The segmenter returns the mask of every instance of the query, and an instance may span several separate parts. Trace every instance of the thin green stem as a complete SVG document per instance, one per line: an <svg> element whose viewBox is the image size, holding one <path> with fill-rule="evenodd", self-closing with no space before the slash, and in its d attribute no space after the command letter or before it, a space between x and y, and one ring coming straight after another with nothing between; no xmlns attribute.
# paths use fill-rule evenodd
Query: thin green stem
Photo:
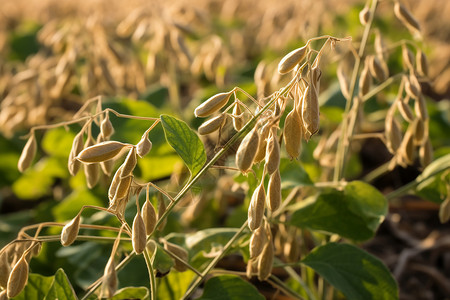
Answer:
<svg viewBox="0 0 450 300"><path fill-rule="evenodd" d="M156 294L157 296L156 289L156 280L152 264L148 249L146 248L144 251L144 256L148 271L150 280L150 290L151 288L150 295L150 299L152 300L156 300Z"/></svg>
<svg viewBox="0 0 450 300"><path fill-rule="evenodd" d="M277 277L273 275L270 275L268 282L270 283L279 289L288 296L292 297L293 299L297 299L304 300L304 298L299 295L293 290L288 286L281 280Z"/></svg>
<svg viewBox="0 0 450 300"><path fill-rule="evenodd" d="M388 201L390 201L400 196L405 194L411 189L415 187L434 176L449 169L450 168L443 168L445 169L440 169L434 172L433 172L426 177L423 178L420 176L413 181L388 194L385 196Z"/></svg>
<svg viewBox="0 0 450 300"><path fill-rule="evenodd" d="M344 118L342 130L340 138L338 144L338 150L337 152L333 180L337 182L343 177L345 167L345 163L347 152L349 147L348 142L348 137L353 133L356 121L352 121L349 125L348 118L350 114L351 107L353 106L354 100L354 96L357 78L358 76L362 58L364 54L371 27L374 17L378 1L379 0L373 0L370 10L370 16L368 21L365 27L359 50L358 55L355 59L355 64L353 70L349 88L349 97L347 100L344 114Z"/></svg>
<svg viewBox="0 0 450 300"><path fill-rule="evenodd" d="M203 280L206 275L212 270L219 261L219 260L223 258L226 253L229 249L234 243L241 234L246 228L248 223L246 220L243 225L241 227L227 243L224 247L221 253L214 258L205 269L202 273L200 277L199 275L191 285L185 294L182 299L187 299L195 290L200 284Z"/></svg>

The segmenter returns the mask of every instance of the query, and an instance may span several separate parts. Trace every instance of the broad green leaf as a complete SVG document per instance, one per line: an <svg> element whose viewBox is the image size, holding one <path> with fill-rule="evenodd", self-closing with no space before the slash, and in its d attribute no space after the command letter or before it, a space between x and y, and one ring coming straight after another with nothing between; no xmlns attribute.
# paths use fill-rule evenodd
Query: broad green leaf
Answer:
<svg viewBox="0 0 450 300"><path fill-rule="evenodd" d="M302 260L302 263L313 269L337 289L343 292L346 297L350 300L355 299L373 300L398 299L398 289L397 284L393 277L385 265L375 257L353 245L345 244L330 243L316 248Z"/></svg>
<svg viewBox="0 0 450 300"><path fill-rule="evenodd" d="M63 269L58 269L54 276L50 276L48 277L37 274L30 274L28 280L27 284L24 289L17 297L13 298L15 300L43 299L46 300L73 300L77 299L74 291Z"/></svg>
<svg viewBox="0 0 450 300"><path fill-rule="evenodd" d="M358 181L353 181L347 185L343 191L332 190L321 193L314 201L305 201L304 205L294 212L290 224L302 228L308 228L314 230L320 230L338 234L343 237L358 241L363 241L373 237L379 225L384 219L384 217L387 212L387 201L383 195L371 185Z"/></svg>
<svg viewBox="0 0 450 300"><path fill-rule="evenodd" d="M154 121L140 120L121 118L119 118L112 114L110 114L110 118L115 130L115 132L111 138L111 139L134 144L138 143L141 137L148 128L152 125ZM146 117L158 118L160 113L158 109L146 101L123 98L119 98L114 102L104 102L104 108L111 108L123 114ZM153 143L153 147L152 151L160 146L164 140L161 127L157 125L149 134L150 139Z"/></svg>
<svg viewBox="0 0 450 300"><path fill-rule="evenodd" d="M23 291L17 296L12 299L17 300L41 299L44 299L51 287L55 276L44 276L37 274L30 273L28 279L28 281Z"/></svg>
<svg viewBox="0 0 450 300"><path fill-rule="evenodd" d="M157 245L156 252L153 262L153 267L162 275L163 275L167 274L174 265L174 261L165 251L158 243L155 244Z"/></svg>
<svg viewBox="0 0 450 300"><path fill-rule="evenodd" d="M235 228L211 228L209 229L201 230L187 236L185 242L187 247L194 252L198 252L203 250L208 252L214 244L218 244L225 245L236 233L239 230Z"/></svg>
<svg viewBox="0 0 450 300"><path fill-rule="evenodd" d="M51 193L51 188L56 178L67 178L69 174L65 162L64 166L61 160L55 157L51 157L42 159L19 177L14 183L12 187L15 194L21 199L30 200L42 197Z"/></svg>
<svg viewBox="0 0 450 300"><path fill-rule="evenodd" d="M79 190L73 192L69 195L60 203L52 209L52 212L55 217L55 220L61 222L65 222L72 219L79 211L84 205L104 206L104 204L98 197L88 190ZM87 215L93 212L92 210L86 210Z"/></svg>
<svg viewBox="0 0 450 300"><path fill-rule="evenodd" d="M160 115L161 121L163 126L167 142L172 146L183 160L191 172L192 176L196 175L205 163L206 161L206 155L203 144L195 132L191 129L190 129L186 123L168 115Z"/></svg>
<svg viewBox="0 0 450 300"><path fill-rule="evenodd" d="M430 201L438 203L442 202L441 193L441 188L444 192L445 190L444 184L441 181L440 177L443 171L450 168L450 153L444 156L437 159L428 165L424 170L421 175L418 176L415 181L418 182L424 180L416 187L416 193ZM431 175L436 174L433 176Z"/></svg>
<svg viewBox="0 0 450 300"><path fill-rule="evenodd" d="M235 275L223 275L215 277L208 280L205 285L203 295L197 300L239 300L243 299L250 300L261 300L265 299L263 295L261 295L255 287L248 282Z"/></svg>
<svg viewBox="0 0 450 300"><path fill-rule="evenodd" d="M302 185L312 185L312 182L309 176L306 172L302 167L298 161L290 161L289 159L283 158L280 162L280 172L282 184L282 189L291 189L297 186Z"/></svg>
<svg viewBox="0 0 450 300"><path fill-rule="evenodd" d="M177 300L182 298L182 297L186 292L189 286L195 275L195 273L189 270L183 272L172 271L168 275L163 277L160 279L157 291L157 299Z"/></svg>
<svg viewBox="0 0 450 300"><path fill-rule="evenodd" d="M145 287L128 287L118 290L111 299L112 300L135 299L148 300L149 298L149 290Z"/></svg>
<svg viewBox="0 0 450 300"><path fill-rule="evenodd" d="M138 165L141 172L141 179L147 181L152 181L158 179L164 178L169 176L173 173L174 167L178 162L182 163L180 157L174 153L163 155L148 155L148 156L138 160Z"/></svg>
<svg viewBox="0 0 450 300"><path fill-rule="evenodd" d="M50 289L48 293L44 299L47 300L73 300L77 299L74 291L63 269L58 269L54 277L54 280Z"/></svg>
<svg viewBox="0 0 450 300"><path fill-rule="evenodd" d="M73 132L65 130L64 128L56 128L50 130L46 132L42 140L42 149L48 154L53 156L57 156L61 157L68 158L72 145L75 135Z"/></svg>

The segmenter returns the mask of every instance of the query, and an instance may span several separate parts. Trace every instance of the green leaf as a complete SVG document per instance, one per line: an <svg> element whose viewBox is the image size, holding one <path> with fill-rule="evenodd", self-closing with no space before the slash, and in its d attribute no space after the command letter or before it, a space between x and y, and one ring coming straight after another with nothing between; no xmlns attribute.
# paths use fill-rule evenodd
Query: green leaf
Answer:
<svg viewBox="0 0 450 300"><path fill-rule="evenodd" d="M444 156L437 159L431 163L425 168L421 175L418 176L415 181L418 182L424 180L416 188L416 194L425 198L430 201L438 203L442 203L441 193L441 189L445 191L444 184L440 178L441 172L447 169L450 169L450 153ZM436 174L433 176L431 175Z"/></svg>
<svg viewBox="0 0 450 300"><path fill-rule="evenodd" d="M301 261L303 263L313 269L337 289L343 292L346 297L350 300L354 299L377 300L391 299L393 300L398 299L398 289L397 284L393 277L385 265L375 257L364 251L352 245L346 244L330 243L316 248Z"/></svg>
<svg viewBox="0 0 450 300"><path fill-rule="evenodd" d="M54 277L53 283L45 299L46 300L73 300L77 299L74 291L63 269L58 269Z"/></svg>
<svg viewBox="0 0 450 300"><path fill-rule="evenodd" d="M13 298L15 300L43 299L46 300L73 300L77 299L74 291L63 269L58 269L54 276L45 277L38 274L30 274L28 280L27 284L24 289L17 297Z"/></svg>
<svg viewBox="0 0 450 300"><path fill-rule="evenodd" d="M17 300L41 299L44 299L52 285L53 280L55 276L50 276L48 277L37 274L31 273L28 278L28 281L23 291L17 296L12 299Z"/></svg>
<svg viewBox="0 0 450 300"><path fill-rule="evenodd" d="M183 160L191 172L192 176L196 175L205 163L206 161L206 155L203 144L197 135L186 123L168 115L160 115L161 121L163 126L167 142L172 146Z"/></svg>
<svg viewBox="0 0 450 300"><path fill-rule="evenodd" d="M73 132L65 130L64 128L56 128L46 132L42 140L42 147L45 152L50 155L55 156L61 157L68 158L72 145L75 135Z"/></svg>
<svg viewBox="0 0 450 300"><path fill-rule="evenodd" d="M55 217L55 220L59 222L65 222L75 217L75 216L84 205L104 206L104 203L96 196L88 190L79 190L73 192L69 195L61 202L52 209L52 212ZM85 213L92 213L92 210L86 210Z"/></svg>
<svg viewBox="0 0 450 300"><path fill-rule="evenodd" d="M51 193L51 186L53 185L56 178L66 178L70 175L67 170L66 161L63 165L62 160L55 157L43 158L19 177L14 183L12 187L15 194L21 199L30 200L36 199L42 197Z"/></svg>
<svg viewBox="0 0 450 300"><path fill-rule="evenodd" d="M141 179L145 181L152 181L170 176L173 172L174 168L177 163L182 163L180 157L174 153L163 155L149 155L143 158L138 160L138 165L141 172Z"/></svg>
<svg viewBox="0 0 450 300"><path fill-rule="evenodd" d="M281 184L282 189L291 189L297 186L302 185L312 185L312 181L306 171L302 167L298 161L290 161L289 159L283 158L280 162L280 173L282 181L282 186Z"/></svg>
<svg viewBox="0 0 450 300"><path fill-rule="evenodd" d="M186 292L192 280L194 279L195 273L189 270L183 272L172 271L168 275L163 277L160 281L157 291L157 299L165 299L176 300L181 299Z"/></svg>
<svg viewBox="0 0 450 300"><path fill-rule="evenodd" d="M246 281L237 276L233 275L222 275L220 276L214 277L208 280L205 285L203 295L197 300L239 300L243 299L250 300L261 300L265 299L263 295L261 295L255 287Z"/></svg>
<svg viewBox="0 0 450 300"><path fill-rule="evenodd" d="M388 203L384 196L376 189L370 185L359 181L353 181L348 184L343 191L332 190L321 193L314 201L305 201L303 205L293 213L290 224L302 228L308 228L314 230L320 230L338 234L343 237L358 241L363 241L373 237L379 225L383 221L387 211Z"/></svg>
<svg viewBox="0 0 450 300"><path fill-rule="evenodd" d="M193 250L193 252L205 251L207 252L211 250L213 244L217 244L224 245L235 235L238 229L234 228L211 228L209 229L201 230L187 236L185 241L188 248Z"/></svg>
<svg viewBox="0 0 450 300"><path fill-rule="evenodd" d="M145 287L129 287L118 290L111 299L112 300L133 299L149 300L149 290Z"/></svg>
<svg viewBox="0 0 450 300"><path fill-rule="evenodd" d="M156 253L154 257L153 266L161 275L163 275L167 274L174 265L174 261L159 244L156 243L157 247L156 249Z"/></svg>

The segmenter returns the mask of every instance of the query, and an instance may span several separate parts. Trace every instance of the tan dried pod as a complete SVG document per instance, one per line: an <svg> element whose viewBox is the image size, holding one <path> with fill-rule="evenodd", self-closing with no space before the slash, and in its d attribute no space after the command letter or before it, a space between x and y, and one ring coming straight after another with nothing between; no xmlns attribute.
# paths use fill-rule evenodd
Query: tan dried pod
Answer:
<svg viewBox="0 0 450 300"><path fill-rule="evenodd" d="M251 231L255 230L261 226L264 214L265 204L265 198L266 198L264 186L263 180L255 190L252 196L248 210L248 225Z"/></svg>
<svg viewBox="0 0 450 300"><path fill-rule="evenodd" d="M100 173L99 164L97 163L88 163L84 165L84 171L88 188L93 188L98 182L100 177ZM85 148L89 149L90 148L91 150L94 144L94 141L92 137L92 136L88 136L88 138L85 144ZM79 154L80 156L86 149Z"/></svg>
<svg viewBox="0 0 450 300"><path fill-rule="evenodd" d="M253 259L259 256L261 253L265 244L267 243L267 238L264 226L260 226L259 228L253 231L250 240L249 247L250 259Z"/></svg>
<svg viewBox="0 0 450 300"><path fill-rule="evenodd" d="M303 127L307 130L311 136L318 132L319 128L320 115L319 108L319 104L317 91L315 89L314 85L309 85L306 89L304 93L304 98L302 104L302 113Z"/></svg>
<svg viewBox="0 0 450 300"><path fill-rule="evenodd" d="M431 143L429 137L428 137L423 144L420 145L419 152L419 157L421 165L424 168L430 164L432 162L433 158L433 151Z"/></svg>
<svg viewBox="0 0 450 300"><path fill-rule="evenodd" d="M158 199L158 220L160 220L166 211L166 204L163 198L162 197ZM167 218L166 218L159 224L158 229L160 231L162 231L164 228L167 222Z"/></svg>
<svg viewBox="0 0 450 300"><path fill-rule="evenodd" d="M284 138L286 150L291 159L297 159L300 154L301 150L301 140L303 136L303 128L302 121L294 106L291 112L289 112L285 119L284 128Z"/></svg>
<svg viewBox="0 0 450 300"><path fill-rule="evenodd" d="M394 13L397 18L411 31L414 33L420 33L420 26L418 22L413 16L401 3L397 1L394 6Z"/></svg>
<svg viewBox="0 0 450 300"><path fill-rule="evenodd" d="M133 222L132 229L132 245L134 250L137 254L141 254L144 250L146 245L146 231L145 224L139 211L140 210L138 210Z"/></svg>
<svg viewBox="0 0 450 300"><path fill-rule="evenodd" d="M278 65L278 72L281 74L285 74L293 70L306 56L308 52L308 46L306 45L304 46L296 49L284 56Z"/></svg>
<svg viewBox="0 0 450 300"><path fill-rule="evenodd" d="M315 87L317 92L321 91L320 90L320 80L322 73L322 72L318 66L315 66L311 68L310 76L312 84L314 84Z"/></svg>
<svg viewBox="0 0 450 300"><path fill-rule="evenodd" d="M259 258L258 256L257 258L251 259L248 260L246 268L246 277L250 279L253 275L253 274L257 273L258 269L257 269Z"/></svg>
<svg viewBox="0 0 450 300"><path fill-rule="evenodd" d="M188 258L188 252L183 248L178 245L175 244L164 240L164 249L165 249L172 254L178 257L173 259L175 263L174 267L178 272L183 272L187 270L187 266L182 262L187 262ZM181 259L182 261L179 260Z"/></svg>
<svg viewBox="0 0 450 300"><path fill-rule="evenodd" d="M121 177L117 187L116 192L114 197L117 201L118 200L125 198L128 194L132 182L133 176L131 175L125 177Z"/></svg>
<svg viewBox="0 0 450 300"><path fill-rule="evenodd" d="M265 246L260 256L258 263L258 279L261 281L267 280L271 274L273 265L274 255L274 250L272 241L268 241Z"/></svg>
<svg viewBox="0 0 450 300"><path fill-rule="evenodd" d="M404 67L411 71L414 70L414 55L410 49L408 48L406 44L403 44L402 47L402 59Z"/></svg>
<svg viewBox="0 0 450 300"><path fill-rule="evenodd" d="M111 176L115 161L114 159L111 159L106 161L100 162L100 164L101 168L104 174L108 176Z"/></svg>
<svg viewBox="0 0 450 300"><path fill-rule="evenodd" d="M272 174L273 173L279 168L280 160L280 149L277 136L277 129L276 127L272 127L267 144L266 152L265 167L266 170L268 174Z"/></svg>
<svg viewBox="0 0 450 300"><path fill-rule="evenodd" d="M363 25L366 25L368 23L370 16L370 11L369 6L365 5L363 9L360 11L359 16L360 23Z"/></svg>
<svg viewBox="0 0 450 300"><path fill-rule="evenodd" d="M216 131L220 129L225 124L227 115L226 113L222 113L217 116L211 118L202 124L198 129L198 133L201 135L206 135Z"/></svg>
<svg viewBox="0 0 450 300"><path fill-rule="evenodd" d="M123 167L121 175L122 178L127 176L131 174L135 168L137 163L137 159L136 148L134 145L130 150L123 164Z"/></svg>
<svg viewBox="0 0 450 300"><path fill-rule="evenodd" d="M416 115L423 120L424 120L428 119L429 115L428 114L428 108L427 110L425 99L421 93L415 100L415 104L414 106Z"/></svg>
<svg viewBox="0 0 450 300"><path fill-rule="evenodd" d="M0 292L0 300L8 300L7 294L7 290L5 289L1 291Z"/></svg>
<svg viewBox="0 0 450 300"><path fill-rule="evenodd" d="M147 235L151 235L154 231L157 220L156 212L151 202L147 199L142 207L142 217L144 221L145 226Z"/></svg>
<svg viewBox="0 0 450 300"><path fill-rule="evenodd" d="M411 165L414 163L415 155L413 131L409 128L408 128L403 139L401 144L399 148L399 153L400 153L403 160L406 164Z"/></svg>
<svg viewBox="0 0 450 300"><path fill-rule="evenodd" d="M255 83L259 84L261 82L266 80L267 72L267 66L266 62L262 61L260 61L257 66L254 73L254 79Z"/></svg>
<svg viewBox="0 0 450 300"><path fill-rule="evenodd" d="M411 82L410 78L406 80L405 81L405 90L408 96L415 99L419 97L421 93L419 89L417 87L413 82ZM420 84L419 87L420 89Z"/></svg>
<svg viewBox="0 0 450 300"><path fill-rule="evenodd" d="M365 95L369 92L371 83L371 78L370 73L369 66L366 62L364 65L363 71L362 69L359 81L359 93L361 97Z"/></svg>
<svg viewBox="0 0 450 300"><path fill-rule="evenodd" d="M105 267L104 272L102 283L101 297L112 298L114 295L117 289L118 285L118 279L117 274L115 268L114 255L112 255L108 261Z"/></svg>
<svg viewBox="0 0 450 300"><path fill-rule="evenodd" d="M30 167L36 153L37 146L36 139L34 133L35 132L32 132L30 137L25 145L18 162L18 170L23 173L26 169Z"/></svg>
<svg viewBox="0 0 450 300"><path fill-rule="evenodd" d="M260 132L258 148L254 159L254 163L258 163L265 159L267 146L267 139L270 132L270 128L269 124L266 124L260 128Z"/></svg>
<svg viewBox="0 0 450 300"><path fill-rule="evenodd" d="M419 118L416 118L412 124L412 128L414 143L416 145L422 145L424 141L425 138L427 137L425 133L425 125L424 121Z"/></svg>
<svg viewBox="0 0 450 300"><path fill-rule="evenodd" d="M425 77L428 77L428 64L427 59L425 55L420 48L417 50L416 59L416 66L418 74Z"/></svg>
<svg viewBox="0 0 450 300"><path fill-rule="evenodd" d="M130 145L115 141L108 141L98 144L94 145L93 141L86 146L84 150L80 152L76 158L82 162L87 163L95 163L115 158L121 151L125 147L129 147Z"/></svg>
<svg viewBox="0 0 450 300"><path fill-rule="evenodd" d="M70 245L76 240L80 226L81 215L79 212L79 214L63 227L61 234L61 244L64 246L68 246Z"/></svg>
<svg viewBox="0 0 450 300"><path fill-rule="evenodd" d="M349 92L349 86L348 77L344 72L344 61L342 61L338 66L337 71L337 75L340 87L341 92L343 96L347 99L350 97Z"/></svg>
<svg viewBox="0 0 450 300"><path fill-rule="evenodd" d="M123 169L123 165L121 165L116 172L113 178L108 191L108 197L110 200L111 201L114 197L116 193L121 177L122 169Z"/></svg>
<svg viewBox="0 0 450 300"><path fill-rule="evenodd" d="M385 44L383 40L382 35L379 30L376 30L375 33L375 39L374 43L375 51L377 56L380 60L384 60L385 56Z"/></svg>
<svg viewBox="0 0 450 300"><path fill-rule="evenodd" d="M2 248L3 252L0 255L0 287L6 289L7 285L8 279L11 269L10 261L8 260L8 256L5 249L4 251Z"/></svg>
<svg viewBox="0 0 450 300"><path fill-rule="evenodd" d="M271 175L268 184L268 189L267 200L268 208L273 212L277 210L280 207L282 199L281 190L281 179L279 169L278 169L272 174Z"/></svg>
<svg viewBox="0 0 450 300"><path fill-rule="evenodd" d="M28 278L29 266L24 254L22 256L12 269L9 275L7 286L7 297L12 298L18 295L24 288L27 282Z"/></svg>
<svg viewBox="0 0 450 300"><path fill-rule="evenodd" d="M217 94L211 97L204 102L195 109L194 113L196 117L207 117L219 110L226 105L230 98L233 92L234 91L229 91L231 92L221 93Z"/></svg>
<svg viewBox="0 0 450 300"><path fill-rule="evenodd" d="M241 143L237 151L236 156L236 164L242 173L247 173L251 168L254 162L254 159L258 150L259 142L260 139L258 131L258 126L255 126L244 138Z"/></svg>
<svg viewBox="0 0 450 300"><path fill-rule="evenodd" d="M76 159L76 157L83 149L83 143L84 145L83 137L84 133L85 132L81 131L75 137L73 141L71 150L69 156L68 165L68 169L71 175L75 176L79 170L81 166L81 162L80 161Z"/></svg>
<svg viewBox="0 0 450 300"><path fill-rule="evenodd" d="M233 126L236 131L240 131L243 128L244 124L243 113L240 107L239 103L236 102L233 109L232 113L233 119Z"/></svg>
<svg viewBox="0 0 450 300"><path fill-rule="evenodd" d="M385 123L386 145L390 153L395 154L398 148L399 148L402 141L402 133L400 127L398 123L390 113L386 117Z"/></svg>
<svg viewBox="0 0 450 300"><path fill-rule="evenodd" d="M397 103L397 107L400 113L404 119L410 123L414 121L414 115L412 111L412 110L408 104L409 100L409 96L406 96L408 97L404 100L403 100L399 98L394 101Z"/></svg>
<svg viewBox="0 0 450 300"><path fill-rule="evenodd" d="M100 125L100 131L102 136L106 139L107 139L114 133L114 129L112 124L109 118L109 114L107 113Z"/></svg>
<svg viewBox="0 0 450 300"><path fill-rule="evenodd" d="M382 82L386 80L388 76L387 69L377 57L373 56L369 56L368 59L369 65L369 69L372 76L380 82Z"/></svg>
<svg viewBox="0 0 450 300"><path fill-rule="evenodd" d="M152 142L149 140L147 131L145 132L138 144L136 144L137 155L142 158L143 157L149 153L152 147Z"/></svg>

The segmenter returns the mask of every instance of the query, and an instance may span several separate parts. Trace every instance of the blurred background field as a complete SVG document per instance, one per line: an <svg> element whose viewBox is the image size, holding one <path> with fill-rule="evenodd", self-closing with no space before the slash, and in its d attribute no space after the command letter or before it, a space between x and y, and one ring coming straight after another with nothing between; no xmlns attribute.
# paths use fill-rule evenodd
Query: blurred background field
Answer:
<svg viewBox="0 0 450 300"><path fill-rule="evenodd" d="M83 204L106 206L108 178L92 190L87 189L83 173L71 178L67 170L67 161L73 138L79 128L72 126L38 133L39 145L38 156L33 167L21 175L17 169L17 162L25 141L21 138L33 126L70 120L78 109L89 99L101 95L105 105L122 113L153 117L168 113L178 116L195 129L201 122L193 117L193 109L204 99L214 94L239 86L256 96L262 97L276 90L284 79L276 74L276 67L281 57L313 37L327 34L339 37L351 36L355 42L363 35L358 15L365 3L357 0L316 0L295 1L256 0L126 1L106 1L7 0L0 5L0 247L13 239L20 228L28 224L46 221L64 222L72 218ZM385 262L400 283L401 299L450 299L450 228L438 220L439 203L443 200L438 191L425 190L418 196L405 196L390 205L390 213L375 238L362 246ZM431 116L430 133L436 159L450 153L450 8L450 0L410 0L404 2L421 24L423 39L414 41L426 52L429 63L429 80L421 84ZM174 218L165 230L183 231L239 224L243 216L238 206L244 197L237 191L230 193L231 178L224 177L217 183L211 174L197 189L208 192L207 202L195 214L180 210L177 217L185 219L182 225ZM61 266L73 277L78 288L85 287L107 261L95 260L108 249L80 245L77 251L91 254L82 266L76 266L87 257L61 251L59 245L49 245L31 265L33 272L51 275ZM143 180L166 181L174 185L183 177L181 162L172 149L165 144L162 129L155 129L150 135L154 148L151 156L139 161L139 177ZM344 99L341 95L335 74L338 54L345 50L345 45L336 47L336 54L330 53L328 66L324 71L321 89L322 117L325 124L340 123ZM347 177L353 179L362 178L392 157L379 140L369 138L361 144L348 169ZM392 3L381 0L374 24L388 45L412 37L392 14ZM399 167L371 183L386 193L413 180L421 171L418 165L405 168ZM116 129L115 139L136 143L149 124L134 120L125 121L111 117ZM310 155L320 137L315 137L305 148L301 161L310 177L319 177L322 170ZM264 61L271 72L267 77L264 86L255 86L253 76L260 61ZM371 110L385 109L389 98L396 97L393 90L387 97L374 99ZM401 65L401 52L391 53L389 64L395 68ZM215 145L214 138L203 138L210 155ZM140 278L120 278L122 283L139 284ZM90 220L94 222L102 216L93 214ZM231 259L222 263L234 264Z"/></svg>

